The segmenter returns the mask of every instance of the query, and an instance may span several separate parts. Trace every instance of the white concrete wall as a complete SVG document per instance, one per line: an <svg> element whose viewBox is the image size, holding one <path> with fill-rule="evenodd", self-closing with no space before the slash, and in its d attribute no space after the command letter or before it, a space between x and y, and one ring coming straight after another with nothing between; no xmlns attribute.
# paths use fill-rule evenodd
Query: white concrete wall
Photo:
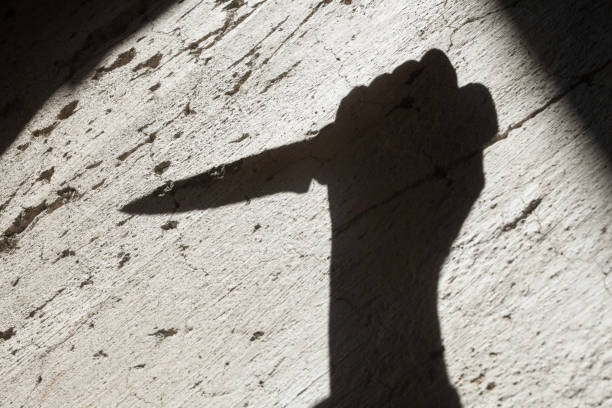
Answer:
<svg viewBox="0 0 612 408"><path fill-rule="evenodd" d="M3 84L10 90L3 99L6 139L14 139L0 158L0 249L0 406L111 406L310 407L330 396L328 332L332 227L327 188L315 179L304 193L284 192L215 208L160 214L126 214L119 209L167 182L197 175L217 165L310 138L335 119L340 102L354 89L433 49L442 50L456 72L459 88L478 82L490 92L499 129L481 156L484 184L439 270L436 306L444 349L443 366L464 407L601 407L612 405L612 331L611 158L602 146L611 125L610 7L604 0L562 11L523 1L511 6L501 1L241 1L185 0L159 10L146 23L127 13L132 25L106 36L86 36L122 10L101 10L102 16L89 16L86 4L74 10L80 29L56 24L70 12L63 9L26 27L46 35L21 44ZM28 64L62 41L60 64ZM369 387L380 391L375 370L372 381L346 393L367 396ZM25 27L6 26L5 49ZM403 315L402 304L390 301L387 311ZM36 101L28 112L13 101ZM436 88L435 76L424 83Z"/></svg>

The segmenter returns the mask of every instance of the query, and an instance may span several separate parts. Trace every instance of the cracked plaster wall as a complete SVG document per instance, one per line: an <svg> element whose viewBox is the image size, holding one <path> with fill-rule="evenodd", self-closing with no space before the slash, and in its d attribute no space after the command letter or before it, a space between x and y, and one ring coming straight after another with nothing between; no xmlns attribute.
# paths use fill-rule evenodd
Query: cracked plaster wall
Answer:
<svg viewBox="0 0 612 408"><path fill-rule="evenodd" d="M594 44L589 58L551 67L516 21L533 12L527 2L467 1L186 1L170 2L119 41L96 35L66 43L67 63L53 68L63 80L50 92L35 95L41 106L20 118L18 102L29 97L7 93L0 106L9 128L18 130L0 160L0 270L0 406L311 406L329 394L327 337L330 228L326 188L314 182L306 194L286 193L210 210L146 216L125 215L119 208L169 181L189 177L225 162L304 139L334 120L339 101L353 89L434 48L444 51L456 70L460 86L476 81L487 87L495 103L499 131L483 155L485 186L452 246L440 274L438 307L448 375L464 406L607 406L611 403L612 255L610 158L601 146L598 130L610 124L610 49L603 38ZM576 12L575 19L587 21L608 8L602 0ZM78 63L91 47L91 41L99 41L94 67ZM49 20L41 24L43 32L67 34ZM40 75L35 66L22 75ZM610 21L600 31L610 33ZM91 33L106 32L92 25Z"/></svg>

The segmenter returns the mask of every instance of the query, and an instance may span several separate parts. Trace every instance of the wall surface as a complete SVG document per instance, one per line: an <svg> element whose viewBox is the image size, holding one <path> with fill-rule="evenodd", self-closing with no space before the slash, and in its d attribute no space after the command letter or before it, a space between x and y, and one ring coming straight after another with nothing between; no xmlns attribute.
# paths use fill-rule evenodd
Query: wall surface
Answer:
<svg viewBox="0 0 612 408"><path fill-rule="evenodd" d="M0 85L0 407L121 406L291 407L424 406L473 407L612 407L612 108L612 3L608 1L376 0L219 0L49 1L11 1L2 6Z"/></svg>

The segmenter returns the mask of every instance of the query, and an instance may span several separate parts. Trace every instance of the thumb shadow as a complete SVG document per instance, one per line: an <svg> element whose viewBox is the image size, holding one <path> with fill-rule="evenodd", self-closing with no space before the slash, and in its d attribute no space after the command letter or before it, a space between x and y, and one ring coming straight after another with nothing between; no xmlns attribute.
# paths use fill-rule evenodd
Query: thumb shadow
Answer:
<svg viewBox="0 0 612 408"><path fill-rule="evenodd" d="M419 61L407 61L391 73L379 76L368 86L356 87L341 102L334 123L323 128L315 137L214 168L197 176L163 185L152 193L126 205L122 210L134 214L149 214L206 209L285 191L306 192L313 178L327 186L332 227L331 237L329 345L331 394L317 407L460 407L460 401L447 376L437 308L437 288L440 270L461 227L484 184L482 150L497 132L497 120L493 102L485 86L472 84L459 88L453 66L441 51L431 50Z"/></svg>

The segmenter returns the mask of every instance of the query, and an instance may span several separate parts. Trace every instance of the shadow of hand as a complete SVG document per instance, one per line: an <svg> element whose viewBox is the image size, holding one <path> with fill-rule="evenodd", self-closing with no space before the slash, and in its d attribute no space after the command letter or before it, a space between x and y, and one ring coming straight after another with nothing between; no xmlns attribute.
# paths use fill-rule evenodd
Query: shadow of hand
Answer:
<svg viewBox="0 0 612 408"><path fill-rule="evenodd" d="M447 378L437 312L437 284L441 267L461 226L484 184L482 168L482 149L497 131L495 109L488 91L482 85L469 85L458 89L455 71L443 53L433 49L418 62L411 61L401 65L390 74L381 75L368 86L355 88L342 100L334 123L323 128L315 138L274 149L212 169L197 176L164 185L151 194L125 206L122 211L145 214L206 209L285 191L306 192L313 177L327 186L332 227L329 339L331 396L319 406L340 407L458 407L460 401Z"/></svg>

